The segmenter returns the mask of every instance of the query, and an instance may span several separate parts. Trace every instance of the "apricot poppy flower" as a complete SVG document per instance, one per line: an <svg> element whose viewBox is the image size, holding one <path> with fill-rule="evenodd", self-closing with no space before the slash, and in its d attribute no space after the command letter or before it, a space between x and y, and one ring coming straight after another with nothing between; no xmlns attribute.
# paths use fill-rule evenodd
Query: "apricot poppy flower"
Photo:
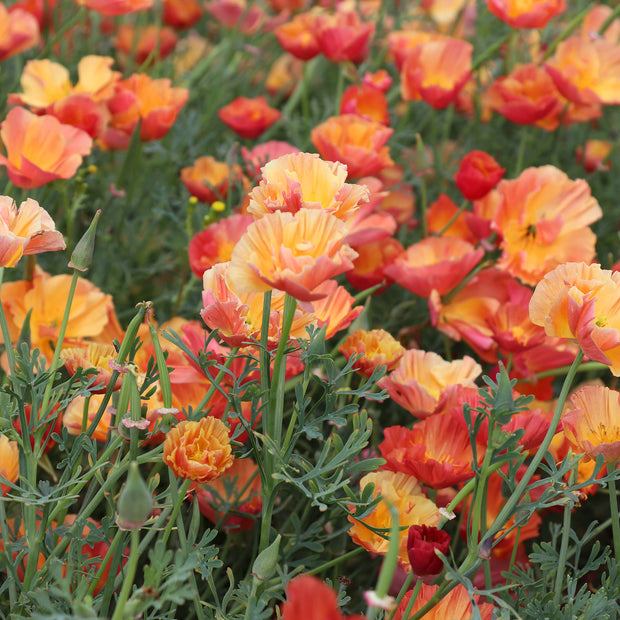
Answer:
<svg viewBox="0 0 620 620"><path fill-rule="evenodd" d="M472 231L468 223L468 215L471 216L471 212L461 210L447 194L440 194L437 200L428 207L427 214L427 223L429 233L446 237L454 237L462 239L474 245L478 242L478 238Z"/></svg>
<svg viewBox="0 0 620 620"><path fill-rule="evenodd" d="M185 29L190 27L200 20L204 12L204 10L198 0L163 0L163 14L162 18L164 23L177 29Z"/></svg>
<svg viewBox="0 0 620 620"><path fill-rule="evenodd" d="M389 154L389 147L385 145L394 131L378 122L369 120L355 114L345 114L338 116L334 116L316 127L311 132L311 140L323 159L341 162L347 166L348 178L358 178L377 174L394 163Z"/></svg>
<svg viewBox="0 0 620 620"><path fill-rule="evenodd" d="M207 204L226 199L230 187L238 183L245 187L247 183L240 167L236 165L229 166L227 163L219 161L209 155L197 158L193 165L183 168L180 173L181 180L192 196Z"/></svg>
<svg viewBox="0 0 620 620"><path fill-rule="evenodd" d="M341 115L348 114L355 114L367 120L378 122L384 125L388 126L390 123L387 98L383 92L374 86L363 83L360 85L352 85L345 90L342 96L340 108Z"/></svg>
<svg viewBox="0 0 620 620"><path fill-rule="evenodd" d="M285 291L303 303L326 296L314 290L323 282L352 268L352 261L357 255L354 250L342 242L346 232L346 223L323 209L301 209L294 215L288 212L277 211L266 215L252 223L233 249L229 273L236 289L241 293L262 292L274 289Z"/></svg>
<svg viewBox="0 0 620 620"><path fill-rule="evenodd" d="M199 484L204 484L222 475L226 470L232 466L234 460L232 454L228 427L218 419L212 416L208 416L196 421L184 421L179 423L168 432L164 443L163 460L172 470L177 477L192 479Z"/></svg>
<svg viewBox="0 0 620 620"><path fill-rule="evenodd" d="M486 0L487 7L490 12L513 28L543 28L548 24L549 20L563 12L567 6L564 0Z"/></svg>
<svg viewBox="0 0 620 620"><path fill-rule="evenodd" d="M344 274L351 285L358 290L363 290L382 283L385 288L394 282L385 272L386 267L393 263L395 259L403 253L404 249L398 240L392 237L352 246L359 255L353 262L353 268Z"/></svg>
<svg viewBox="0 0 620 620"><path fill-rule="evenodd" d="M256 138L277 121L281 116L281 112L269 105L264 97L260 96L254 98L238 97L225 106L219 109L218 114L219 118L229 127L241 137L251 139Z"/></svg>
<svg viewBox="0 0 620 620"><path fill-rule="evenodd" d="M410 349L402 356L396 369L381 379L378 384L382 389L386 389L392 399L416 417L421 419L445 410L453 404L457 404L460 397L460 388L476 389L475 380L482 373L482 368L473 358L466 356L460 360L446 361L434 352Z"/></svg>
<svg viewBox="0 0 620 620"><path fill-rule="evenodd" d="M367 527L387 531L391 528L392 520L388 505L389 501L399 512L399 527L409 527L413 525L437 526L440 518L439 510L435 503L426 497L420 484L414 477L403 473L382 470L364 476L359 483L361 489L370 484L374 484L373 498L381 496L379 504L363 519L356 519L354 515L347 517L352 525L348 532L354 542L372 553L383 555L387 552L390 541ZM411 571L407 550L407 529L401 532L398 559L400 566L406 571Z"/></svg>
<svg viewBox="0 0 620 620"><path fill-rule="evenodd" d="M483 197L493 189L501 179L506 169L501 167L495 159L486 152L478 150L475 150L470 152L462 158L455 178L455 182L459 190L467 200L477 200Z"/></svg>
<svg viewBox="0 0 620 620"><path fill-rule="evenodd" d="M306 317L313 320L320 327L326 326L325 339L329 339L339 331L343 330L349 327L354 320L360 315L363 309L361 306L354 306L355 300L343 286L338 285L335 280L327 280L316 288L317 293L325 294L325 296L312 302L313 310L312 314ZM307 338L307 333L304 333L302 337Z"/></svg>
<svg viewBox="0 0 620 620"><path fill-rule="evenodd" d="M396 282L419 297L429 297L433 289L440 295L444 295L462 282L465 277L482 259L485 251L481 248L477 249L471 244L466 241L452 237L428 237L411 246L391 264L384 269L384 273Z"/></svg>
<svg viewBox="0 0 620 620"><path fill-rule="evenodd" d="M366 186L346 183L347 168L342 163L323 161L317 154L305 153L295 153L282 156L267 163L263 168L261 181L250 193L250 203L247 212L258 218L265 214L280 211L287 211L295 214L301 209L322 209L344 221L349 221L354 215L360 204L368 201L369 192Z"/></svg>
<svg viewBox="0 0 620 620"><path fill-rule="evenodd" d="M388 332L382 329L370 330L363 330L359 329L349 335L343 344L339 347L339 351L348 359L354 356L363 355L355 362L354 369L368 378L378 366L385 366L387 371L392 370L405 352L405 348Z"/></svg>
<svg viewBox="0 0 620 620"><path fill-rule="evenodd" d="M141 27L136 27L131 24L121 24L116 31L116 35L112 44L119 54L119 59L127 60L130 56L137 65L142 65L149 58L164 59L173 52L178 42L178 36L173 29L167 26L162 27L152 24Z"/></svg>
<svg viewBox="0 0 620 620"><path fill-rule="evenodd" d="M407 53L401 72L401 91L403 98L407 101L423 100L436 109L443 109L453 102L471 75L471 69L473 46L469 43L460 39L447 38L440 40L420 43Z"/></svg>
<svg viewBox="0 0 620 620"><path fill-rule="evenodd" d="M266 163L285 155L302 152L298 148L284 141L272 140L257 145L250 150L244 146L241 147L241 155L243 159L245 172L252 178L256 178L261 176L261 172Z"/></svg>
<svg viewBox="0 0 620 620"><path fill-rule="evenodd" d="M283 49L296 58L303 61L309 60L319 54L321 50L314 31L315 23L319 14L313 11L296 14L291 20L278 26L274 31L275 35Z"/></svg>
<svg viewBox="0 0 620 620"><path fill-rule="evenodd" d="M103 394L92 394L87 402L85 397L81 396L77 396L71 400L63 415L62 422L68 433L76 436L81 434L84 421L84 411L86 406L86 430L94 420L104 396ZM112 407L107 407L90 437L95 440L103 443L107 440L112 420Z"/></svg>
<svg viewBox="0 0 620 620"><path fill-rule="evenodd" d="M12 483L16 483L19 477L19 449L17 441L10 441L6 435L2 434L0 437L0 480L6 480ZM7 484L0 484L3 496L7 495L11 489Z"/></svg>
<svg viewBox="0 0 620 620"><path fill-rule="evenodd" d="M580 146L576 147L576 161L582 165L586 172L607 171L611 170L611 160L609 156L614 146L611 141L591 139L586 141L584 147Z"/></svg>
<svg viewBox="0 0 620 620"><path fill-rule="evenodd" d="M2 4L0 4L0 61L8 58L37 45L41 39L38 21L32 14L25 10L17 8L10 11Z"/></svg>
<svg viewBox="0 0 620 620"><path fill-rule="evenodd" d="M56 231L54 222L47 212L35 200L27 199L17 208L16 203L9 196L0 196L0 267L14 267L23 255L31 255L49 251L56 251L65 249L65 244L62 233Z"/></svg>
<svg viewBox="0 0 620 620"><path fill-rule="evenodd" d="M343 616L339 611L337 593L315 576L302 574L295 577L286 586L286 600L281 606L281 620L366 620L364 616L355 615L351 616Z"/></svg>
<svg viewBox="0 0 620 620"><path fill-rule="evenodd" d="M82 5L99 13L106 16L118 16L145 10L153 6L153 0L74 0L77 4Z"/></svg>
<svg viewBox="0 0 620 620"><path fill-rule="evenodd" d="M264 10L256 3L252 3L248 6L247 0L211 0L204 3L205 10L216 20L225 27L231 29L236 29L245 34L253 34L259 29L264 15Z"/></svg>
<svg viewBox="0 0 620 620"><path fill-rule="evenodd" d="M507 270L526 284L535 285L547 273L560 264L573 261L589 262L594 259L596 236L588 226L602 217L602 210L593 196L587 182L582 179L571 181L564 172L552 166L525 169L517 179L501 181L497 188L501 200L493 218L496 229L503 235L500 244L502 255L498 262L499 267Z"/></svg>
<svg viewBox="0 0 620 620"><path fill-rule="evenodd" d="M314 24L314 32L321 52L332 62L340 62L349 61L357 64L362 62L368 54L371 39L375 30L375 24L371 22L363 22L356 11L338 11L331 15L319 15Z"/></svg>
<svg viewBox="0 0 620 620"><path fill-rule="evenodd" d="M115 363L118 353L112 344L96 343L86 343L81 347L71 347L63 348L61 354L61 358L69 375L73 376L79 368L85 370L94 369L95 373L83 374L94 377L94 382L90 390L94 393L101 393L106 391L111 379L113 369L109 362ZM119 375L114 385L114 389L120 389L123 375Z"/></svg>
<svg viewBox="0 0 620 620"><path fill-rule="evenodd" d="M38 116L19 106L10 110L0 129L0 136L6 151L6 156L0 155L0 165L6 166L9 178L15 186L25 189L30 189L42 186L56 179L67 179L72 177L82 163L84 157L90 153L92 146L92 139L83 131L74 127L60 123L56 118L48 115Z"/></svg>

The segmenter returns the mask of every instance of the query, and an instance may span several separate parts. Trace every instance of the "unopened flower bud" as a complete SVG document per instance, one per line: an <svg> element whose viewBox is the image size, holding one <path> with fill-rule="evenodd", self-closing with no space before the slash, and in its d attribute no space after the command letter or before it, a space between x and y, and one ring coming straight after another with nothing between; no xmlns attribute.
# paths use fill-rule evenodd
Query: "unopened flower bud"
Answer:
<svg viewBox="0 0 620 620"><path fill-rule="evenodd" d="M278 562L279 552L279 546L281 537L279 534L272 544L266 548L258 555L253 564L252 569L252 575L262 582L270 578L274 573Z"/></svg>
<svg viewBox="0 0 620 620"><path fill-rule="evenodd" d="M100 208L96 213L89 227L75 247L73 251L68 265L69 267L83 272L87 271L92 261L97 224L101 212Z"/></svg>
<svg viewBox="0 0 620 620"><path fill-rule="evenodd" d="M137 529L141 528L150 516L153 509L153 497L146 484L140 475L137 462L133 461L130 465L127 481L120 494L117 504L117 524L121 529L126 530Z"/></svg>

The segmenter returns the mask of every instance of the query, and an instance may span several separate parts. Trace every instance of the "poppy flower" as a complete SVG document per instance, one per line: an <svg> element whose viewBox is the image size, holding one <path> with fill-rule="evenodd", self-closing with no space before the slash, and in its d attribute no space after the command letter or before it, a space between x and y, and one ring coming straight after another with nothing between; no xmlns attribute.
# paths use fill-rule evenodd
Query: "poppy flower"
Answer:
<svg viewBox="0 0 620 620"><path fill-rule="evenodd" d="M387 331L380 329L374 330L357 330L348 336L344 343L339 348L339 352L349 359L362 353L362 356L355 362L354 369L364 376L369 377L378 366L385 366L387 371L392 370L405 352L405 348Z"/></svg>
<svg viewBox="0 0 620 620"><path fill-rule="evenodd" d="M281 116L281 112L269 105L264 97L260 96L255 98L238 97L218 111L218 115L221 120L241 137L251 139L256 138L277 121Z"/></svg>
<svg viewBox="0 0 620 620"><path fill-rule="evenodd" d="M181 180L191 195L197 198L203 203L210 204L216 201L223 201L227 197L230 187L236 184L246 185L247 181L243 175L241 168L237 165L230 166L226 163L217 160L210 156L203 156L195 160L193 165L183 168L180 173Z"/></svg>
<svg viewBox="0 0 620 620"><path fill-rule="evenodd" d="M360 86L352 85L345 90L342 96L340 108L340 114L355 114L367 120L375 121L388 126L390 122L387 99L384 93L376 87L363 83Z"/></svg>
<svg viewBox="0 0 620 620"><path fill-rule="evenodd" d="M0 480L6 480L12 483L16 483L19 478L19 449L17 441L10 441L6 435L2 434L0 437ZM12 490L7 484L1 484L2 495L5 496Z"/></svg>
<svg viewBox="0 0 620 620"><path fill-rule="evenodd" d="M41 39L39 25L36 18L29 12L21 8L14 8L9 11L2 2L0 5L0 23L2 27L0 31L0 61L8 58L37 45Z"/></svg>
<svg viewBox="0 0 620 620"><path fill-rule="evenodd" d="M177 29L184 29L189 28L202 18L204 11L198 0L163 0L163 14L162 18L164 23Z"/></svg>
<svg viewBox="0 0 620 620"><path fill-rule="evenodd" d="M582 165L585 171L591 173L597 171L609 171L611 168L611 160L609 157L614 145L610 142L606 140L601 140L591 139L586 141L584 147L578 146L576 149L576 161Z"/></svg>
<svg viewBox="0 0 620 620"><path fill-rule="evenodd" d="M495 159L487 153L483 151L476 150L470 152L464 156L459 165L459 169L455 177L455 182L459 190L467 200L477 200L483 197L493 189L501 179L506 169L501 167Z"/></svg>
<svg viewBox="0 0 620 620"><path fill-rule="evenodd" d="M84 6L106 16L118 16L136 12L148 9L153 6L153 0L74 0L78 4Z"/></svg>
<svg viewBox="0 0 620 620"><path fill-rule="evenodd" d="M121 24L116 31L116 35L112 44L119 54L119 58L125 59L131 57L137 65L142 65L149 58L165 59L175 48L178 41L178 36L172 28L166 26L162 27L151 24L140 28L129 24Z"/></svg>
<svg viewBox="0 0 620 620"><path fill-rule="evenodd" d="M314 24L314 32L321 52L332 62L340 62L349 61L357 64L362 62L368 54L371 39L375 30L375 24L371 22L363 22L356 11L339 11L331 15L319 15Z"/></svg>
<svg viewBox="0 0 620 620"><path fill-rule="evenodd" d="M247 174L252 178L260 178L262 170L266 163L285 155L302 152L298 148L286 142L282 141L272 140L257 145L250 150L244 146L241 147L241 154Z"/></svg>
<svg viewBox="0 0 620 620"><path fill-rule="evenodd" d="M435 552L436 549L446 556L450 546L451 538L448 533L435 527L422 524L423 525L411 525L408 531L407 548L409 560L412 570L415 575L420 577L432 575L438 575L443 569L443 562Z"/></svg>
<svg viewBox="0 0 620 620"><path fill-rule="evenodd" d="M110 344L94 343L90 342L81 347L71 347L63 348L61 354L61 358L69 375L73 376L77 372L78 368L85 370L94 369L95 373L90 373L86 375L94 378L93 386L89 389L94 393L102 393L106 391L111 379L113 369L110 365L110 362L115 362L118 354L114 346ZM119 375L114 385L115 390L120 389L123 375Z"/></svg>
<svg viewBox="0 0 620 620"><path fill-rule="evenodd" d="M551 19L560 14L565 10L567 6L565 0L487 0L486 4L489 11L508 25L514 28L544 28Z"/></svg>
<svg viewBox="0 0 620 620"><path fill-rule="evenodd" d="M311 11L296 15L289 21L277 27L274 31L275 35L283 49L294 57L303 61L309 60L319 54L321 50L320 46L315 34L315 23L318 17L317 13Z"/></svg>

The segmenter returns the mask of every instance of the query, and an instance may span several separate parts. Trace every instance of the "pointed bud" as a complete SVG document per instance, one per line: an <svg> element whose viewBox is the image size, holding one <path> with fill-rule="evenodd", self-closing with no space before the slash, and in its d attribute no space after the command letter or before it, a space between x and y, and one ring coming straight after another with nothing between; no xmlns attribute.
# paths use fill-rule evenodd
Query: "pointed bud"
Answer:
<svg viewBox="0 0 620 620"><path fill-rule="evenodd" d="M89 227L75 247L72 253L71 258L68 264L69 267L83 272L87 271L92 261L98 219L101 213L101 208L96 213Z"/></svg>
<svg viewBox="0 0 620 620"><path fill-rule="evenodd" d="M117 504L117 524L121 529L126 530L137 529L141 528L150 516L153 509L153 497L146 484L140 475L137 462L134 461L130 463L127 481L120 494Z"/></svg>
<svg viewBox="0 0 620 620"><path fill-rule="evenodd" d="M262 551L255 560L252 567L252 574L257 580L264 581L270 578L274 573L278 562L279 552L279 547L281 536L278 534L274 542Z"/></svg>

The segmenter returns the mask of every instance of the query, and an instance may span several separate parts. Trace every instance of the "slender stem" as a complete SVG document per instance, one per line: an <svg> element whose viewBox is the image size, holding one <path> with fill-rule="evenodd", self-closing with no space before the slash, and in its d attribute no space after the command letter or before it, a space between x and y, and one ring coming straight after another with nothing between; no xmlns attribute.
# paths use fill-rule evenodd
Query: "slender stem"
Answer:
<svg viewBox="0 0 620 620"><path fill-rule="evenodd" d="M131 531L131 543L129 560L127 566L127 572L124 578L122 588L118 598L112 620L121 620L124 616L124 609L134 581L138 560L140 555L139 551L140 531L138 528Z"/></svg>
<svg viewBox="0 0 620 620"><path fill-rule="evenodd" d="M609 495L611 519L615 557L617 562L620 561L620 518L618 508L618 499L616 489L616 479L612 475L609 480ZM608 470L615 473L617 462L611 462L608 466Z"/></svg>
<svg viewBox="0 0 620 620"><path fill-rule="evenodd" d="M354 557L365 551L363 547L357 547L357 548L349 552L322 564L316 568L305 571L305 574L309 574L314 575L319 574L330 568L338 565L345 561Z"/></svg>
<svg viewBox="0 0 620 620"><path fill-rule="evenodd" d="M403 620L409 620L410 616L412 610L422 585L423 581L419 578L414 587L411 596L407 606L402 616Z"/></svg>
<svg viewBox="0 0 620 620"><path fill-rule="evenodd" d="M173 526L177 519L181 506L182 505L192 480L188 478L189 479L185 479L175 499L174 508L166 527L162 539L164 545L166 544L172 531ZM171 487L173 492L177 490L176 479L171 475Z"/></svg>
<svg viewBox="0 0 620 620"><path fill-rule="evenodd" d="M2 332L9 369L9 376L12 377L15 373L15 356L10 333L7 322L3 304L0 302L0 327ZM2 288L3 278L5 269L4 267L0 267L0 289Z"/></svg>

